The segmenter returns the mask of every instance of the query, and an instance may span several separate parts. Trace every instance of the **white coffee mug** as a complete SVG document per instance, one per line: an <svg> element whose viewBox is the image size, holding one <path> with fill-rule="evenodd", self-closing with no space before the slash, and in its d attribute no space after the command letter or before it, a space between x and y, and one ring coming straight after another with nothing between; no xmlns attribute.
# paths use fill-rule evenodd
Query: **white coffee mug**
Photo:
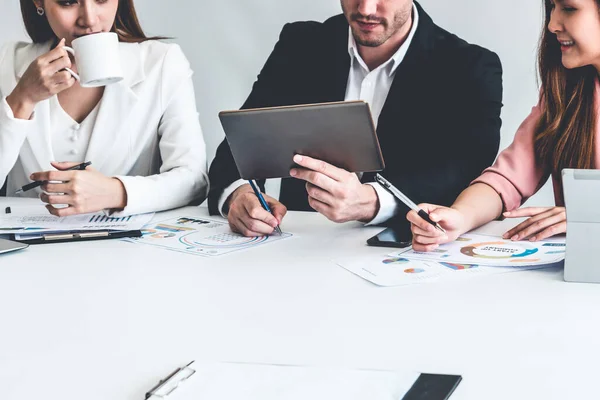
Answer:
<svg viewBox="0 0 600 400"><path fill-rule="evenodd" d="M71 73L73 77L79 81L82 87L96 87L103 86L118 82L123 79L119 53L119 43L117 34L113 32L104 32L93 34L80 37L72 41L72 47L65 46L64 48L74 56L78 71L78 74L69 68L64 68Z"/></svg>

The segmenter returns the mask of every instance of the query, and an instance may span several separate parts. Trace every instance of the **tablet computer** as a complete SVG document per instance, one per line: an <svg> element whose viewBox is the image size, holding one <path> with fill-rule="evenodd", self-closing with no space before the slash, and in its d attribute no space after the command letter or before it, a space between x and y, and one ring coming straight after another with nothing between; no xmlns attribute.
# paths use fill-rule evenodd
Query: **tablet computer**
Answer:
<svg viewBox="0 0 600 400"><path fill-rule="evenodd" d="M597 255L598 239L600 235L600 209L597 204L600 197L600 170L587 170L565 169L561 172L566 210L567 225L566 246L564 273L564 281L590 283L600 283L600 270L597 263Z"/></svg>
<svg viewBox="0 0 600 400"><path fill-rule="evenodd" d="M362 101L351 101L231 111L224 111L218 114L241 178L246 180L289 177L289 170L297 165L293 161L293 155L300 154L319 159L350 172L371 172L384 170L384 162L368 104Z"/></svg>

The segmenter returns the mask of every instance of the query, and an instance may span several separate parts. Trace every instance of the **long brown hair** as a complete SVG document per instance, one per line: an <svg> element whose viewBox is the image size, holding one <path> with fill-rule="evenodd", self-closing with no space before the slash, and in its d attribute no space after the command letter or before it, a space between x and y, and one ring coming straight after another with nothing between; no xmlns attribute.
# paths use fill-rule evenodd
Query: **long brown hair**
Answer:
<svg viewBox="0 0 600 400"><path fill-rule="evenodd" d="M144 33L138 20L134 5L132 0L119 0L115 21L111 31L117 33L120 42L131 42L136 43L148 40L165 39L164 37L147 37ZM20 0L21 11L26 30L30 37L34 43L43 43L57 39L48 22L46 16L39 16L35 5L32 0Z"/></svg>
<svg viewBox="0 0 600 400"><path fill-rule="evenodd" d="M594 153L596 126L595 82L599 72L591 65L573 69L568 69L563 66L560 45L555 35L548 30L551 16L552 4L549 0L545 0L545 22L540 43L538 61L541 89L542 114L535 131L535 149L537 161L546 168L548 172L558 177L563 168L594 169ZM595 0L598 4L600 16L600 0Z"/></svg>

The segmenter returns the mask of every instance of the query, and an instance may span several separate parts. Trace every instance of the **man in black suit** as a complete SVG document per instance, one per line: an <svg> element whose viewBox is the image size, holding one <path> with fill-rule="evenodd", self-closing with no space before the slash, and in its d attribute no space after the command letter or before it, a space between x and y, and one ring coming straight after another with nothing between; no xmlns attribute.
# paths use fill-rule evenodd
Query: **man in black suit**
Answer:
<svg viewBox="0 0 600 400"><path fill-rule="evenodd" d="M500 136L502 97L502 70L500 61L496 54L476 45L472 45L435 25L420 5L412 0L341 0L343 13L324 22L299 22L285 25L278 42L257 79L243 109L361 99L369 102L386 166L382 175L414 201L450 205L461 191L488 166L493 162L498 150ZM373 182L374 174L357 175L305 156L295 156L294 161L302 167L290 171L294 178L282 180L280 201L265 195L274 215L263 210L250 186L241 181L227 141L223 141L210 168L209 211L227 216L232 229L250 237L270 234L283 218L287 210L316 210L335 222L355 220L367 223L393 225L408 232L411 227L404 217L409 209ZM265 182L258 182L263 192Z"/></svg>

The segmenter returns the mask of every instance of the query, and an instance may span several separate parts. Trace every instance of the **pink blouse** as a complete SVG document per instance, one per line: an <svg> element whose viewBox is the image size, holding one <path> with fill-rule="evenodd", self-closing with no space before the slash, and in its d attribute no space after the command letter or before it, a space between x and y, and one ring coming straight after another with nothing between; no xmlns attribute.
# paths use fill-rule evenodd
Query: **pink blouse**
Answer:
<svg viewBox="0 0 600 400"><path fill-rule="evenodd" d="M536 162L534 151L534 141L535 127L541 115L540 103L538 104L520 126L511 145L500 153L494 165L483 172L481 176L471 183L484 183L490 186L498 192L502 199L505 211L512 211L520 207L526 200L537 192L547 180L549 173ZM594 168L600 169L600 117L596 121L595 156ZM564 200L559 184L553 176L553 184L556 206L564 206ZM595 99L598 115L600 116L600 83L596 79Z"/></svg>

